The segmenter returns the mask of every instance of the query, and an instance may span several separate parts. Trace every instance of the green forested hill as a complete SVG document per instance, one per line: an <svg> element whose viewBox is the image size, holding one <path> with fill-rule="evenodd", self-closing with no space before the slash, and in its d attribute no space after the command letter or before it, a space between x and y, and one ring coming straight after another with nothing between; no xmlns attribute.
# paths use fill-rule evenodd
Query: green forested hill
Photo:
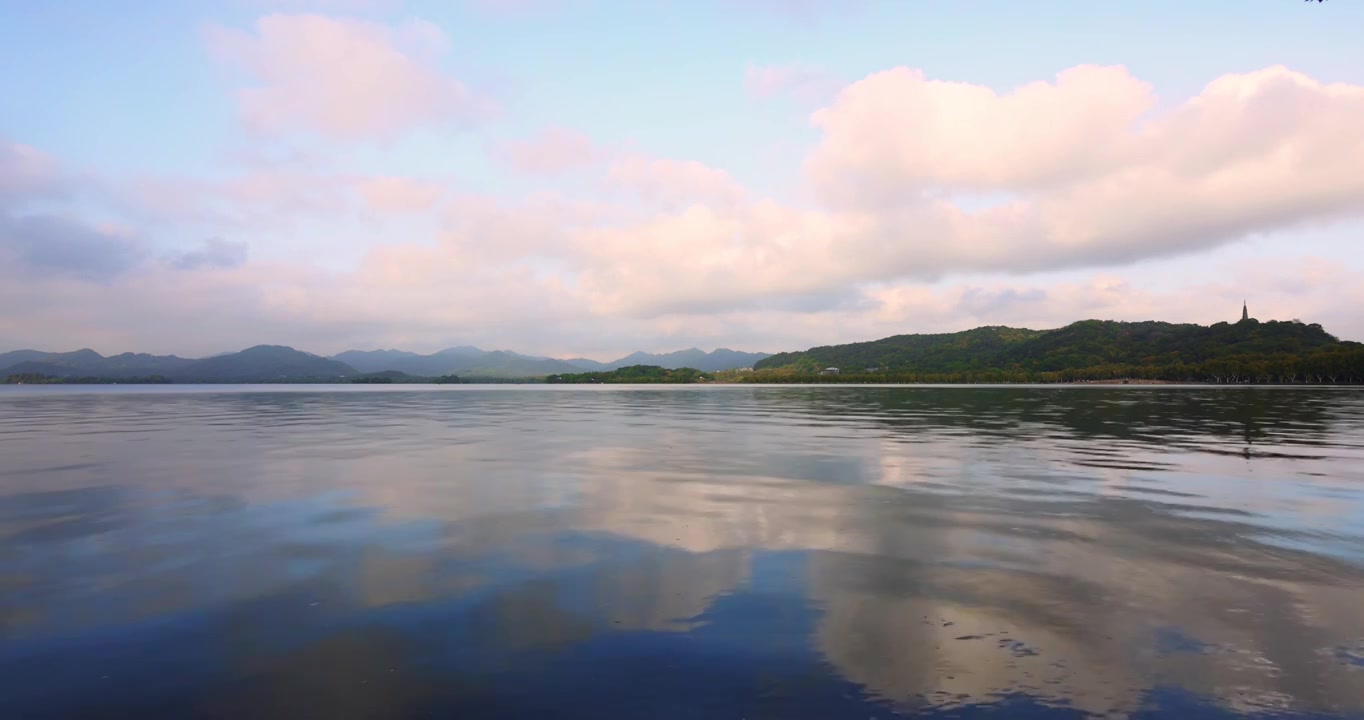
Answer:
<svg viewBox="0 0 1364 720"><path fill-rule="evenodd" d="M544 381L551 384L581 384L604 383L629 384L642 383L665 383L669 384L694 383L710 379L707 374L693 368L682 368L672 369L647 365L635 365L612 370L547 376Z"/></svg>
<svg viewBox="0 0 1364 720"><path fill-rule="evenodd" d="M1173 380L1296 382L1311 376L1323 382L1364 382L1364 344L1340 341L1318 325L1295 322L1260 322L1253 320L1207 326L1150 322L1081 321L1059 329L1040 331L993 326L953 334L902 335L869 342L813 348L803 352L777 354L758 363L754 370L800 375L836 366L845 380L849 375L942 376L927 380L1027 380L1058 381L1126 377Z"/></svg>
<svg viewBox="0 0 1364 720"><path fill-rule="evenodd" d="M902 335L871 341L842 345L817 347L803 352L778 353L753 365L755 370L788 367L811 370L834 366L850 372L866 369L911 369L923 372L948 372L987 369L994 366L1010 348L1036 338L1045 332L997 326L988 326L957 333Z"/></svg>

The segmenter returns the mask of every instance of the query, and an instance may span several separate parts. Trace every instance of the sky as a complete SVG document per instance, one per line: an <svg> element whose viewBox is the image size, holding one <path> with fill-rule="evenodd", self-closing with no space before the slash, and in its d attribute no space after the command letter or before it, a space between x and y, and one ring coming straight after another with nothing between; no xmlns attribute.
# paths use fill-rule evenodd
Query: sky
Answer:
<svg viewBox="0 0 1364 720"><path fill-rule="evenodd" d="M600 359L693 347L775 352L910 333L956 331L984 325L1054 328L1081 319L1235 322L1245 300L1254 318L1318 322L1343 339L1364 340L1364 2L1276 0L1029 2L990 0L144 0L140 2L0 0L0 347L207 355L269 342L318 353L392 347L424 353L458 345Z"/></svg>

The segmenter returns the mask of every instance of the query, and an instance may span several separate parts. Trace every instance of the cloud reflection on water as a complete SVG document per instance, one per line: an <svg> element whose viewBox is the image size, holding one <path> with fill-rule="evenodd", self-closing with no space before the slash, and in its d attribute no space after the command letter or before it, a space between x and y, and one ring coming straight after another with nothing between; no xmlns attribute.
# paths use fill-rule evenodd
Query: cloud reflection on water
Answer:
<svg viewBox="0 0 1364 720"><path fill-rule="evenodd" d="M624 391L507 389L442 392L143 394L20 394L0 397L0 442L6 450L0 494L0 668L48 668L83 689L66 700L94 700L98 669L123 664L144 671L112 708L161 697L286 717L297 693L319 695L355 716L435 709L571 707L595 691L609 709L657 712L655 701L721 710L787 707L789 713L968 708L1022 698L1032 712L1175 710L1159 689L1176 688L1232 712L1314 711L1345 714L1364 710L1364 683L1347 650L1364 640L1364 558L1359 551L1364 514L1364 396L1305 390L683 388ZM51 700L38 684L17 695L40 707ZM171 691L152 669L180 679ZM644 678L645 671L675 674L671 681ZM539 697L509 705L514 690Z"/></svg>

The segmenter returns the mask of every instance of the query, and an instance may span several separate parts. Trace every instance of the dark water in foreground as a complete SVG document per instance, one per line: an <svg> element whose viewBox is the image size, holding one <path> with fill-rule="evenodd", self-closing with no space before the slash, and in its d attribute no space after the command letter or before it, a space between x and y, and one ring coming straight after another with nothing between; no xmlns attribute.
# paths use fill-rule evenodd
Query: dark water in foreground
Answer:
<svg viewBox="0 0 1364 720"><path fill-rule="evenodd" d="M578 387L538 388L0 388L0 718L102 717L341 718L574 718L1205 717L1364 717L1364 392L1301 389L725 387Z"/></svg>

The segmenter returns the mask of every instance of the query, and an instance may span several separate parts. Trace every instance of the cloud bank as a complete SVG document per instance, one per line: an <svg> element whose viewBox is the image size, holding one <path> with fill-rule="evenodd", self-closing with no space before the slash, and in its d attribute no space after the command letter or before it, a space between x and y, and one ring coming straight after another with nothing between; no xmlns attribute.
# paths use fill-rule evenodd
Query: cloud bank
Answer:
<svg viewBox="0 0 1364 720"><path fill-rule="evenodd" d="M414 175L381 159L419 134L437 153L480 120L492 123L491 103L448 70L452 38L431 22L413 19L393 23L311 14L274 14L243 28L209 26L205 51L224 68L223 89L234 100L243 136L296 155L251 157L227 171L191 176L100 177L96 204L87 197L94 173L14 140L0 140L0 302L29 310L0 320L0 344L203 353L263 342L283 342L320 352L384 345L426 350L466 341L533 352L611 356L639 348L663 351L696 344L779 350L907 332L956 330L981 324L1057 325L1087 317L1213 321L1227 313L1190 309L1193 296L1237 302L1244 289L1198 281L1176 288L1150 288L1129 278L1133 264L1171 262L1258 237L1347 222L1364 212L1364 86L1326 83L1280 66L1214 78L1195 96L1175 102L1123 67L1082 65L1004 91L896 66L831 91L806 120L816 139L802 153L795 200L756 192L723 165L650 153L627 142L600 145L583 130L553 124L481 141L508 180L495 189L454 183L460 167ZM1259 306L1341 324L1337 332L1364 338L1364 324L1337 309L1358 306L1363 278L1348 264L1302 256L1257 279L1253 262L1228 269L1228 276L1260 284ZM756 97L802 91L828 80L809 66L751 66L734 70ZM306 240L314 255L279 250Z"/></svg>
<svg viewBox="0 0 1364 720"><path fill-rule="evenodd" d="M245 76L246 85L235 92L243 121L253 130L265 134L307 132L338 140L390 139L406 131L475 118L487 110L486 103L440 65L450 46L443 29L427 21L411 20L395 27L369 21L303 14L297 15L273 14L259 19L249 31L210 25L207 39L216 58Z"/></svg>

